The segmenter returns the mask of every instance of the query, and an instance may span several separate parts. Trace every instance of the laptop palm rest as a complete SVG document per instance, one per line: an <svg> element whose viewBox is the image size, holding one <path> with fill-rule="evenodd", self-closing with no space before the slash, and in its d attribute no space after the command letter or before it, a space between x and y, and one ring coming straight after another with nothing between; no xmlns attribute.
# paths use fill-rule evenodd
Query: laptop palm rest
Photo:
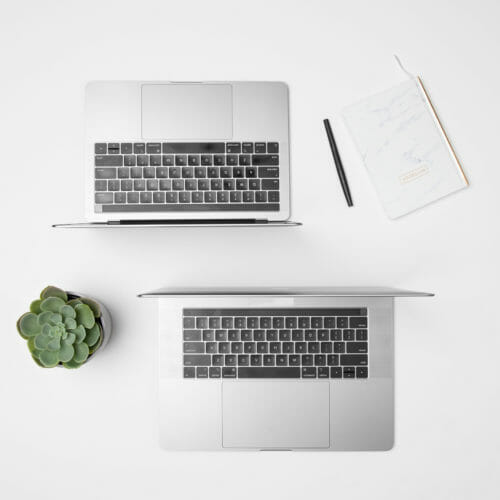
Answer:
<svg viewBox="0 0 500 500"><path fill-rule="evenodd" d="M223 427L223 447L232 448L283 449L300 448L328 448L330 444L330 386L328 382L282 381L240 381L234 382L224 382L222 393Z"/></svg>

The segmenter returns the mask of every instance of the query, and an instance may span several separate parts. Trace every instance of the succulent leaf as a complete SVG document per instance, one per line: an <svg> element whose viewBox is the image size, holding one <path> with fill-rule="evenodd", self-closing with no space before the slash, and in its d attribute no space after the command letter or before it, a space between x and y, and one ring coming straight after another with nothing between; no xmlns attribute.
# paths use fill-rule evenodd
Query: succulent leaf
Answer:
<svg viewBox="0 0 500 500"><path fill-rule="evenodd" d="M65 302L59 297L51 296L41 301L40 308L43 311L49 311L53 313L57 313L60 311L61 307L65 305Z"/></svg>
<svg viewBox="0 0 500 500"><path fill-rule="evenodd" d="M88 358L89 354L89 348L87 344L83 342L79 344L76 343L73 345L75 352L73 359L75 362L79 363L83 363Z"/></svg>
<svg viewBox="0 0 500 500"><path fill-rule="evenodd" d="M84 327L82 325L78 325L78 327L70 331L75 335L75 343L79 344L83 341L86 335L86 331Z"/></svg>
<svg viewBox="0 0 500 500"><path fill-rule="evenodd" d="M76 317L76 313L74 309L74 308L69 305L65 304L67 305L62 306L60 312L64 318L70 318L75 319Z"/></svg>
<svg viewBox="0 0 500 500"><path fill-rule="evenodd" d="M19 319L17 323L17 328L22 337L26 339L33 336L37 335L40 331L40 325L38 324L38 320L36 315L30 312L22 315Z"/></svg>
<svg viewBox="0 0 500 500"><path fill-rule="evenodd" d="M68 332L68 334L65 340L65 342L69 344L73 344L74 343L76 339L76 335L74 333Z"/></svg>
<svg viewBox="0 0 500 500"><path fill-rule="evenodd" d="M59 351L59 360L62 362L69 362L73 357L75 353L75 351L73 347L74 346L70 344L65 340L66 341L62 341L60 350Z"/></svg>
<svg viewBox="0 0 500 500"><path fill-rule="evenodd" d="M67 317L66 319L65 317L64 323L67 330L72 330L76 328L77 328L77 324L75 320L73 318Z"/></svg>
<svg viewBox="0 0 500 500"><path fill-rule="evenodd" d="M58 353L54 351L43 350L40 354L39 358L41 363L46 367L51 367L56 366L59 362Z"/></svg>
<svg viewBox="0 0 500 500"><path fill-rule="evenodd" d="M50 319L50 323L54 325L61 323L63 319L61 314L57 313L53 313Z"/></svg>
<svg viewBox="0 0 500 500"><path fill-rule="evenodd" d="M100 330L99 326L96 322L93 327L86 332L85 343L90 347L96 344L96 343L99 339L100 335Z"/></svg>
<svg viewBox="0 0 500 500"><path fill-rule="evenodd" d="M92 311L95 318L97 318L101 317L101 309L98 303L95 301L89 298L85 297L81 297L80 299L82 303L83 303L89 306Z"/></svg>
<svg viewBox="0 0 500 500"><path fill-rule="evenodd" d="M32 354L32 358L38 366L43 367L41 368L46 368L34 354Z"/></svg>
<svg viewBox="0 0 500 500"><path fill-rule="evenodd" d="M34 340L34 346L41 351L46 349L47 346L51 339L48 335L44 335L43 333L38 335L37 335Z"/></svg>
<svg viewBox="0 0 500 500"><path fill-rule="evenodd" d="M49 311L47 311L40 313L38 316L38 323L42 326L47 323L49 323L50 319L54 313L53 313Z"/></svg>
<svg viewBox="0 0 500 500"><path fill-rule="evenodd" d="M33 301L32 301L30 305L30 311L35 314L40 314L41 312L40 305L42 301L41 299L37 299Z"/></svg>
<svg viewBox="0 0 500 500"><path fill-rule="evenodd" d="M61 347L61 341L60 336L55 336L54 338L50 340L50 341L47 345L46 349L50 351L59 351Z"/></svg>
<svg viewBox="0 0 500 500"><path fill-rule="evenodd" d="M88 305L84 304L79 304L75 306L76 316L77 323L84 326L85 328L89 329L93 327L95 323L94 315L92 311Z"/></svg>
<svg viewBox="0 0 500 500"><path fill-rule="evenodd" d="M41 292L40 297L41 299L45 299L49 297L57 297L61 299L65 302L69 301L68 300L68 297L65 291L54 286L48 286Z"/></svg>
<svg viewBox="0 0 500 500"><path fill-rule="evenodd" d="M70 369L74 369L78 368L83 364L77 362L73 359L67 362L63 362L63 366L66 368Z"/></svg>
<svg viewBox="0 0 500 500"><path fill-rule="evenodd" d="M67 305L69 305L74 308L76 305L81 304L82 304L82 301L80 299L76 298L74 299L72 299L67 302Z"/></svg>
<svg viewBox="0 0 500 500"><path fill-rule="evenodd" d="M102 330L100 328L100 335L98 340L96 344L95 344L91 347L89 347L89 353L92 354L101 346L103 338Z"/></svg>

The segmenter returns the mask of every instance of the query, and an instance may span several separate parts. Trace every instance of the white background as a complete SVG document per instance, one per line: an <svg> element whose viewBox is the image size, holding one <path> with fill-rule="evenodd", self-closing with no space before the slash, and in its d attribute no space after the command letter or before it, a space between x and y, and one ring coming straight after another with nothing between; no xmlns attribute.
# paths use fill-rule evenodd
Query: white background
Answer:
<svg viewBox="0 0 500 500"><path fill-rule="evenodd" d="M494 0L260 1L32 1L4 2L0 8L2 180L0 424L0 497L8 499L157 499L242 498L443 499L498 498L500 369L498 365L499 189L499 4ZM157 436L157 315L154 301L136 299L137 293L163 286L231 285L387 285L436 292L434 299L400 299L396 307L396 445L392 451L381 453L171 453L159 450ZM234 80L282 80L290 83L293 218L305 223L299 228L126 230L112 231L51 229L52 223L82 220L84 207L83 116L84 83L91 79ZM470 188L398 221L389 221L384 215L366 173L338 117L343 106L397 84L405 78L391 57L396 52L411 71L421 75L469 177ZM114 337L99 357L78 371L40 369L31 361L24 341L16 334L15 321L47 283L86 293L104 300L115 318ZM323 117L331 117L356 205L348 210L335 174L322 123Z"/></svg>

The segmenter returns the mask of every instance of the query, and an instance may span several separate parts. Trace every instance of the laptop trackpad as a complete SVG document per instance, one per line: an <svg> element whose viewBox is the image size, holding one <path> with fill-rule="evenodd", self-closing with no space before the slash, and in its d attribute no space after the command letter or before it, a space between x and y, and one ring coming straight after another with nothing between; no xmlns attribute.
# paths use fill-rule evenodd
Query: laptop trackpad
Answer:
<svg viewBox="0 0 500 500"><path fill-rule="evenodd" d="M232 88L231 84L172 83L170 84L146 84L142 86L142 137L146 139L209 140L223 140L232 139L232 115Z"/></svg>
<svg viewBox="0 0 500 500"><path fill-rule="evenodd" d="M240 381L234 382L223 382L223 447L252 448L327 448L330 444L329 432L330 420L330 388L328 382L277 381Z"/></svg>

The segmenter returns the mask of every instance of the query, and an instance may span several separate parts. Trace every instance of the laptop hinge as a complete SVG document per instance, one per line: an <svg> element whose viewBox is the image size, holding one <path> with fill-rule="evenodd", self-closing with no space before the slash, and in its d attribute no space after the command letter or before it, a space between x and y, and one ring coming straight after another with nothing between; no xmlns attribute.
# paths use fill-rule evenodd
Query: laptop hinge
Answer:
<svg viewBox="0 0 500 500"><path fill-rule="evenodd" d="M240 224L257 224L267 223L268 221L264 219L186 219L164 220L111 220L106 223L112 225L163 225L161 224L170 225L190 225L197 226L201 225L220 224L222 225L227 224L235 225Z"/></svg>

